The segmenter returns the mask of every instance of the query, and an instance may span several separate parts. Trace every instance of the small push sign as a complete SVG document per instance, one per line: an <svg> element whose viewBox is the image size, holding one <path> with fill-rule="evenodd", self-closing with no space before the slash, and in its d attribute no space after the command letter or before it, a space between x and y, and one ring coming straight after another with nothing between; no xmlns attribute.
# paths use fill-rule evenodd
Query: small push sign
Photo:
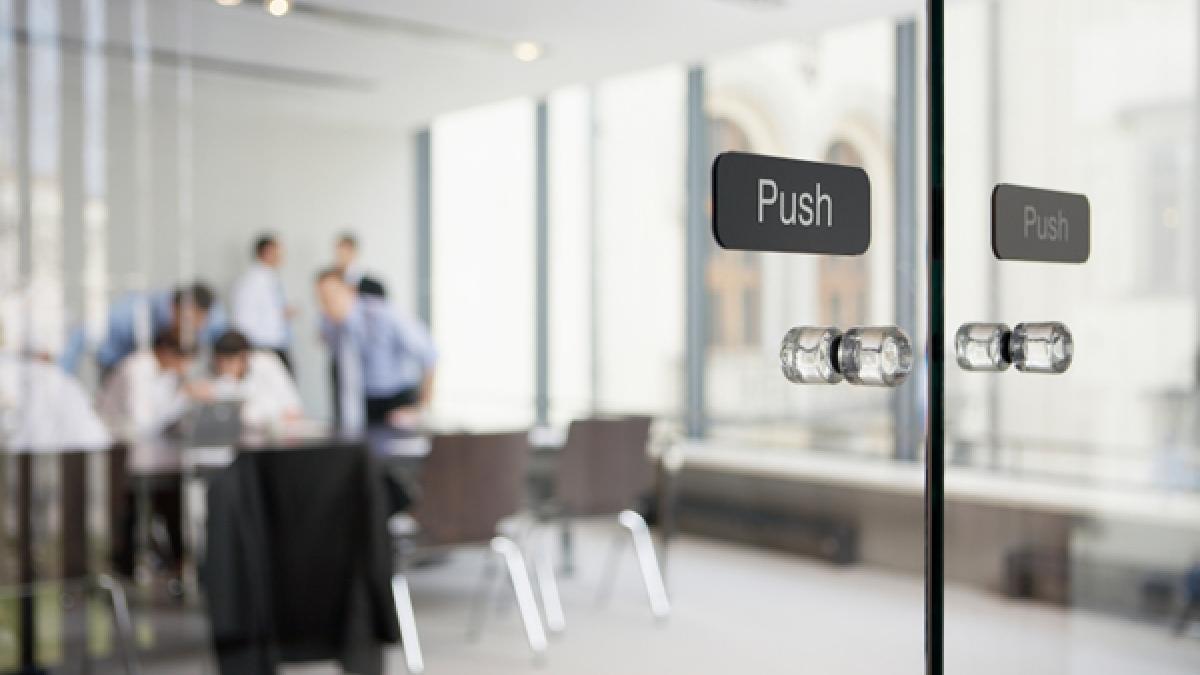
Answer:
<svg viewBox="0 0 1200 675"><path fill-rule="evenodd" d="M844 255L861 255L870 244L870 188L868 176L861 168L840 165L796 160L738 152L725 152L716 157L712 169L713 233L718 244L727 249Z"/></svg>
<svg viewBox="0 0 1200 675"><path fill-rule="evenodd" d="M1085 195L1032 188L1000 183L994 189L992 197L992 241L994 253L997 259L1073 263L1083 263L1088 259L1090 252L1090 204Z"/></svg>

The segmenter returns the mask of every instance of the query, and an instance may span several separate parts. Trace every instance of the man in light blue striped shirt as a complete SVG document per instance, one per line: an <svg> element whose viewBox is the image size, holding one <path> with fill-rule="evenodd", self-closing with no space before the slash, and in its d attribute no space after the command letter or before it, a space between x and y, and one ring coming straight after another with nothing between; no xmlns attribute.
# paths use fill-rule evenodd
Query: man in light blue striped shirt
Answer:
<svg viewBox="0 0 1200 675"><path fill-rule="evenodd" d="M432 395L437 355L428 328L417 319L403 312L382 298L361 295L346 282L341 272L333 269L321 272L317 280L317 293L323 315L322 334L339 365L338 395L342 408L341 426L344 431L361 431L363 421L368 426L406 422L413 412L426 406Z"/></svg>

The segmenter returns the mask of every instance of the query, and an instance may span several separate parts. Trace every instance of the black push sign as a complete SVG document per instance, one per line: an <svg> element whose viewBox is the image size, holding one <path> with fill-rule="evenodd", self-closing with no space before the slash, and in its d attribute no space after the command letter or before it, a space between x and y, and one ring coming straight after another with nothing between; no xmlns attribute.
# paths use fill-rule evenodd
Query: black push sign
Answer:
<svg viewBox="0 0 1200 675"><path fill-rule="evenodd" d="M843 255L861 255L870 244L870 186L867 174L860 168L841 165L803 161L738 152L725 152L716 157L712 169L713 233L718 245L728 249Z"/></svg>
<svg viewBox="0 0 1200 675"><path fill-rule="evenodd" d="M1038 189L1007 184L999 184L994 189L992 197L992 246L997 259L1075 263L1086 262L1090 253L1090 206L1086 195Z"/></svg>

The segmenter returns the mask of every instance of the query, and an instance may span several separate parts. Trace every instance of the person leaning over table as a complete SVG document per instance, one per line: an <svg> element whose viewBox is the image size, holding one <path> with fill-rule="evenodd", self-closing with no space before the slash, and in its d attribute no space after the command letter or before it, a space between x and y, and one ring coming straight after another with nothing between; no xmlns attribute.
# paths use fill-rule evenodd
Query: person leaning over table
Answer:
<svg viewBox="0 0 1200 675"><path fill-rule="evenodd" d="M204 380L190 380L187 376L195 351L183 345L177 332L165 329L156 335L152 349L136 351L123 359L104 382L98 396L97 408L116 438L130 444L129 467L133 473L149 473L178 469L178 454L166 437L194 402L212 401L213 397L212 386Z"/></svg>
<svg viewBox="0 0 1200 675"><path fill-rule="evenodd" d="M156 336L165 331L173 332L184 346L190 347L197 345L210 346L225 329L225 315L211 288L202 281L179 286L172 291L129 292L117 299L109 309L104 336L96 350L96 361L103 381L113 372L118 364L141 346L148 346ZM82 328L76 328L69 337L68 346L59 362L69 373L77 373L85 347L86 340ZM147 334L139 341L142 317L148 318Z"/></svg>
<svg viewBox="0 0 1200 675"><path fill-rule="evenodd" d="M219 400L238 400L242 402L241 413L243 424L255 428L272 428L301 418L303 413L301 399L292 379L280 357L271 350L253 348L246 336L236 330L229 330L217 340L213 347L214 397Z"/></svg>
<svg viewBox="0 0 1200 675"><path fill-rule="evenodd" d="M98 398L97 408L115 439L128 445L127 468L129 475L147 479L150 511L166 523L170 562L177 567L182 559L181 490L177 481L150 480L155 476L172 476L180 470L179 446L171 441L171 432L193 403L212 400L212 389L207 381L188 379L187 375L194 352L183 346L176 332L167 329L154 338L153 348L136 351L122 360L105 380ZM114 564L123 574L133 573L133 535L135 519L135 496L131 490L123 496L123 516L113 543Z"/></svg>
<svg viewBox="0 0 1200 675"><path fill-rule="evenodd" d="M323 338L337 361L339 370L338 395L342 409L339 425L343 432L360 431L367 426L383 425L408 426L415 414L427 405L432 395L437 355L429 331L419 320L403 312L382 298L361 295L349 284L339 269L327 269L317 276L316 289L324 320L322 324Z"/></svg>
<svg viewBox="0 0 1200 675"><path fill-rule="evenodd" d="M359 253L359 243L356 235L349 231L345 231L336 239L334 251L334 269L338 270L349 285L355 288L360 296L369 296L386 299L386 289L381 282L365 273L358 261ZM337 359L331 355L329 370L332 396L332 409L335 424L340 425L341 413L341 402L339 397L340 381ZM326 321L323 316L322 321L322 329Z"/></svg>

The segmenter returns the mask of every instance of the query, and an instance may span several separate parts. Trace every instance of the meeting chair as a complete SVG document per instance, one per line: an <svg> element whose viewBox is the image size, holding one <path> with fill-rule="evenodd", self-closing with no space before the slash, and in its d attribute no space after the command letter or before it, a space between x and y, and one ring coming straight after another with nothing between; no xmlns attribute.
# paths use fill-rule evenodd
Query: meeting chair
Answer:
<svg viewBox="0 0 1200 675"><path fill-rule="evenodd" d="M17 672L44 672L36 662L37 629L46 625L37 615L39 595L56 589L65 598L107 596L117 649L125 672L134 675L139 672L132 618L123 583L108 573L93 569L89 554L95 544L86 525L89 506L90 486L104 482L90 480L89 473L103 464L125 459L108 452L67 451L36 455L27 453L6 455L3 476L9 468L15 469L14 515L16 523L15 558L18 584L12 588L0 588L0 598L16 600L21 625ZM62 539L47 548L59 552L58 567L51 565L49 575L35 555L35 511L57 510L57 529ZM35 494L35 474L46 475L57 468L59 487L54 499L40 499ZM64 654L64 669L86 672L92 668L92 657L85 639L77 654ZM63 619L77 624L86 637L88 620L86 603L72 602Z"/></svg>
<svg viewBox="0 0 1200 675"><path fill-rule="evenodd" d="M643 497L652 490L655 480L655 469L647 453L653 419L643 416L623 417L576 420L570 424L565 444L559 452L553 498L539 510L541 519L546 522L592 517L614 518L619 527L610 550L607 573L601 584L601 599L607 597L622 552L628 543L632 544L652 614L656 619L666 620L671 608L654 543L645 519L638 510ZM550 617L557 617L552 626L560 631L565 628L554 568L550 561L548 537L543 537L534 556L534 573L541 591L543 610Z"/></svg>
<svg viewBox="0 0 1200 675"><path fill-rule="evenodd" d="M430 448L417 473L417 493L411 515L416 529L400 533L401 567L406 567L414 560L433 553L463 547L486 546L489 554L484 571L484 581L474 600L467 634L474 639L481 633L491 594L491 583L498 565L505 566L529 646L538 661L543 657L547 647L547 641L521 546L506 525L508 520L520 513L524 505L524 489L529 448L526 433L457 434L434 435Z"/></svg>
<svg viewBox="0 0 1200 675"><path fill-rule="evenodd" d="M349 673L383 673L383 646L401 639L410 668L419 651L404 579L393 574L392 544L387 528L387 507L383 477L375 460L362 444L331 442L327 446L239 452L235 462L209 479L206 549L202 577L207 595L207 608L220 673L274 672L279 664L338 660Z"/></svg>

